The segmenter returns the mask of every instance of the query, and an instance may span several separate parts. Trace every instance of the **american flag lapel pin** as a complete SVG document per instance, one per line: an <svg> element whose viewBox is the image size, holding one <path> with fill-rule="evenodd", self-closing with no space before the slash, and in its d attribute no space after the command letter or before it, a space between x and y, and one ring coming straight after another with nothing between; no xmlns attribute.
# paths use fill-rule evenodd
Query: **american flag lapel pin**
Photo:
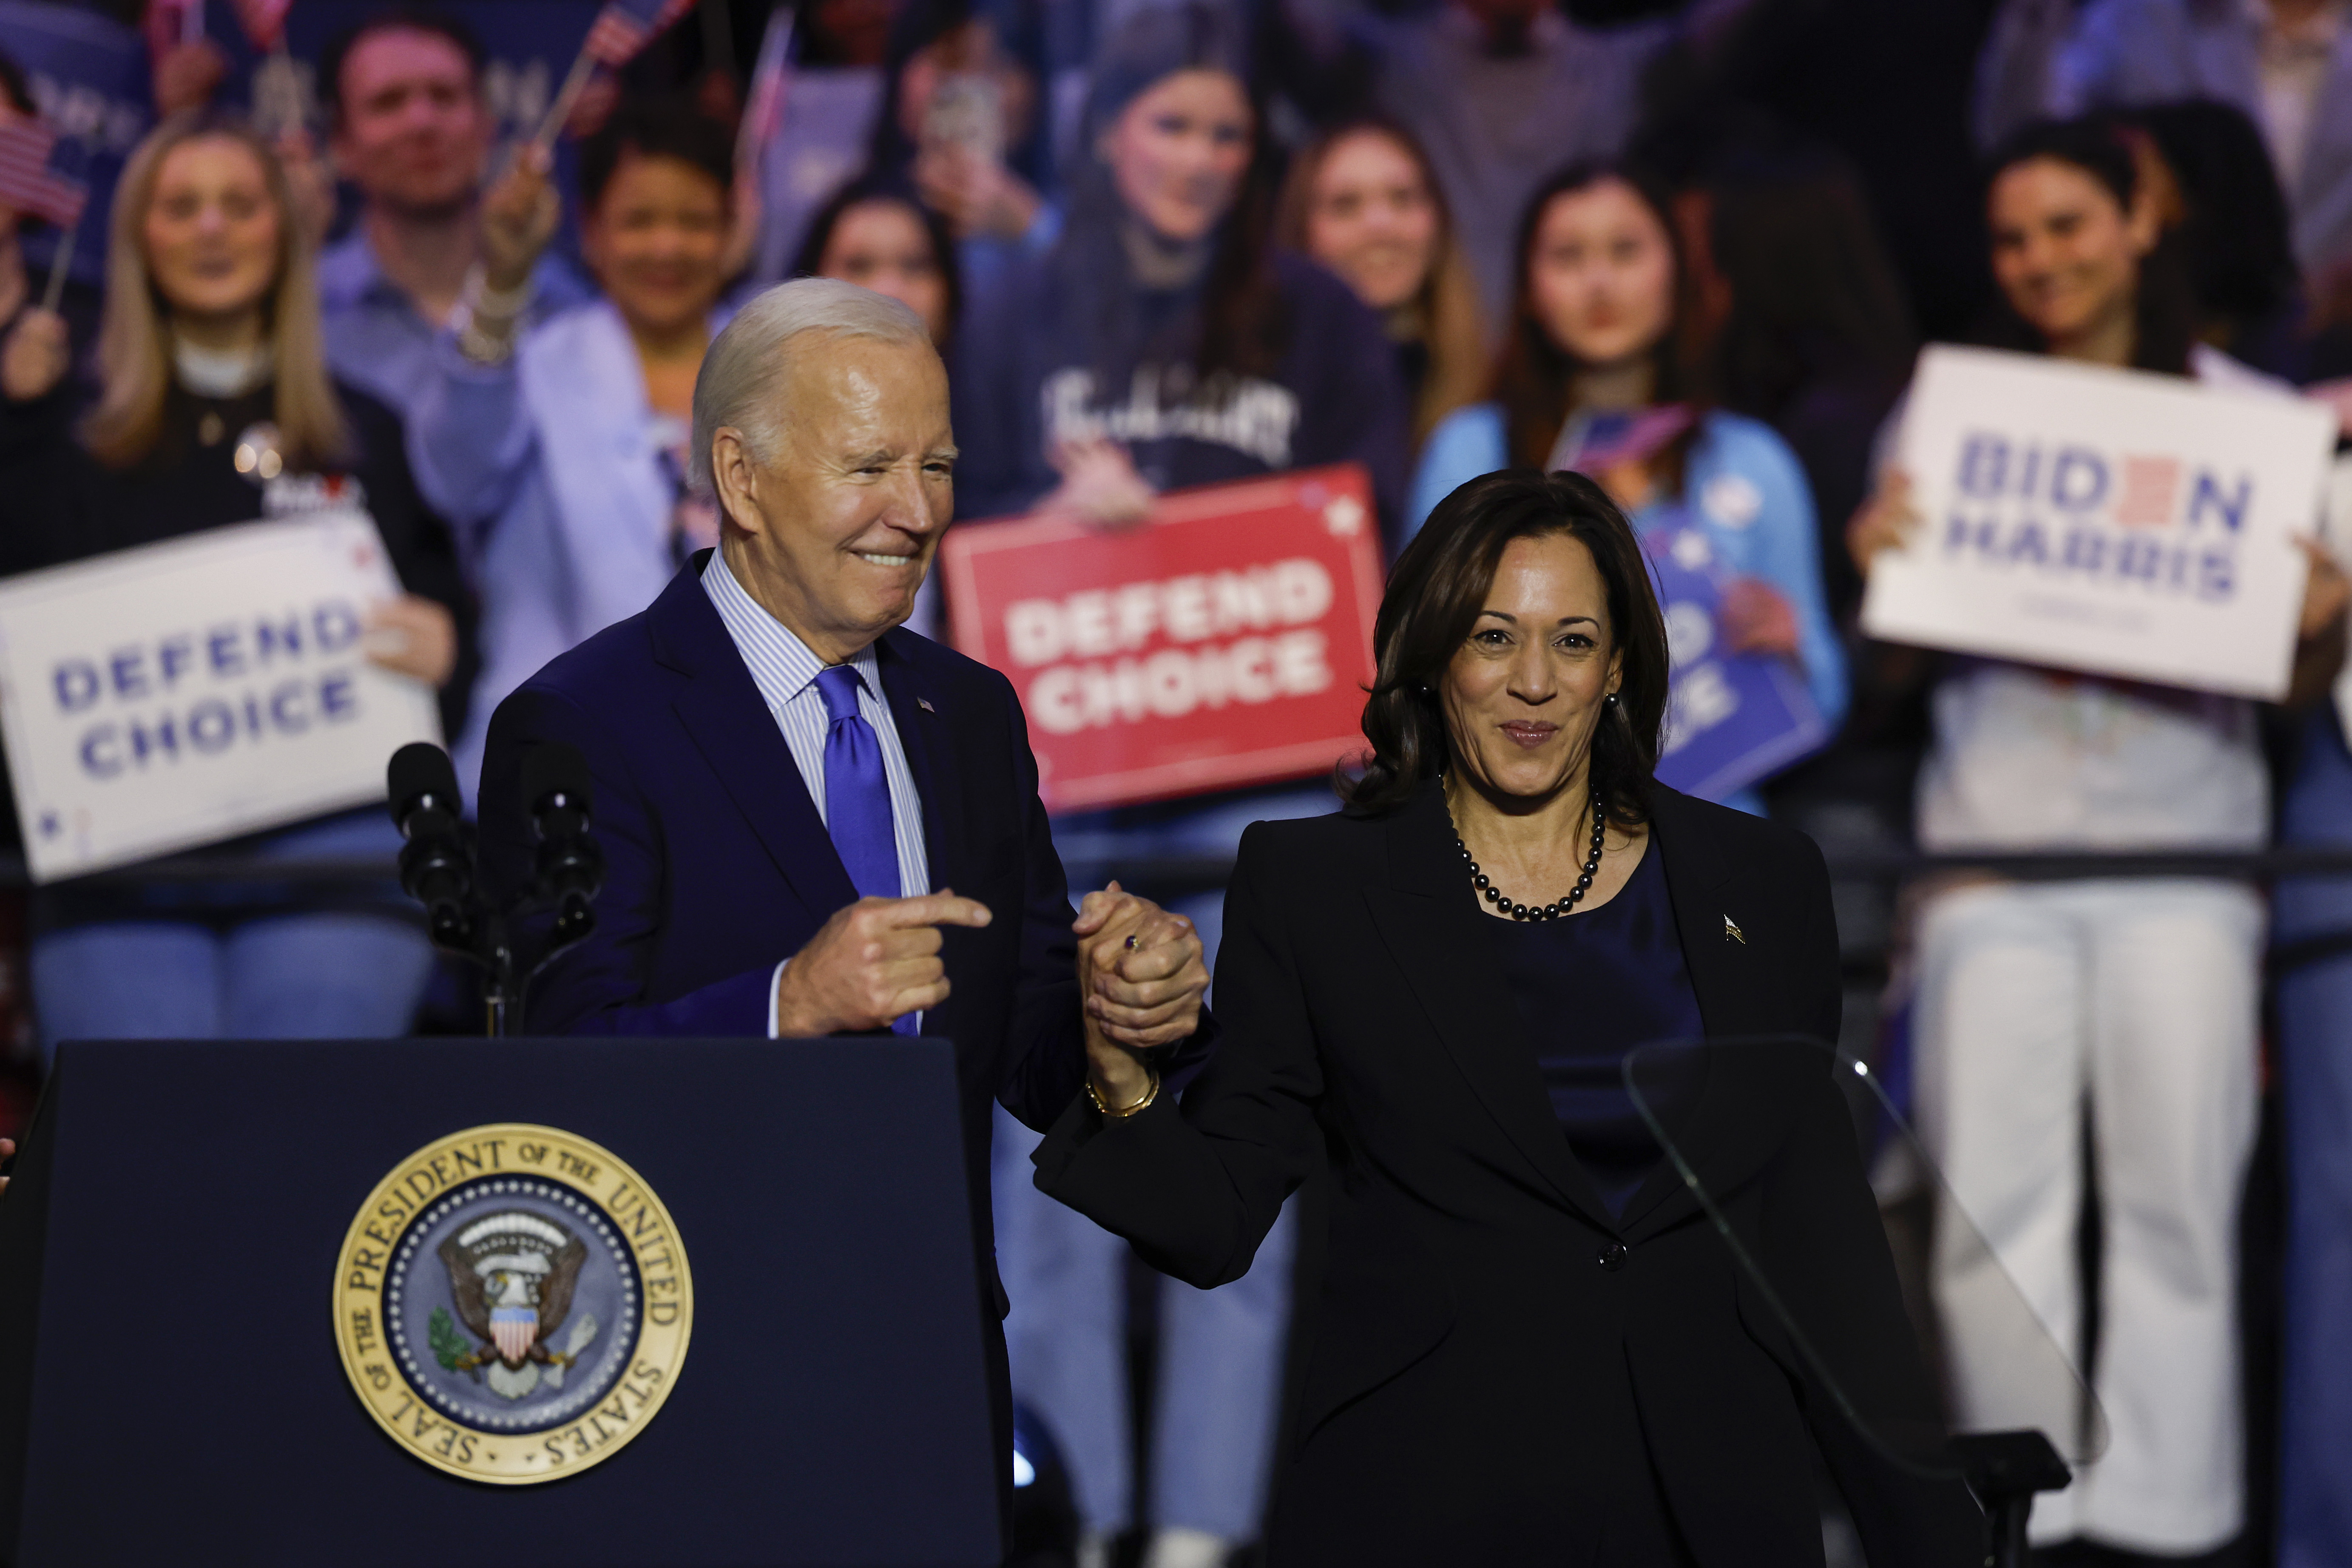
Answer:
<svg viewBox="0 0 2352 1568"><path fill-rule="evenodd" d="M927 712L936 714L937 710L929 700L919 696L917 700L919 708Z"/></svg>
<svg viewBox="0 0 2352 1568"><path fill-rule="evenodd" d="M1725 935L1727 939L1745 945L1744 935L1738 926L1727 913L1723 920Z"/></svg>

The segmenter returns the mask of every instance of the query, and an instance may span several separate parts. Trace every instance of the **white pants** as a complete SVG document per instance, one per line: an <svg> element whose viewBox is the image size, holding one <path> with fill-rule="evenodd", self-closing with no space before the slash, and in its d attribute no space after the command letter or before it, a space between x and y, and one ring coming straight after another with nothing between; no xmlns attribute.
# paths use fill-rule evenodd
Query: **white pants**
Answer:
<svg viewBox="0 0 2352 1568"><path fill-rule="evenodd" d="M2037 1542L2079 1535L2128 1550L2187 1554L2215 1549L2240 1531L2244 1511L2236 1320L2236 1219L2256 1121L2256 1046L2264 909L2251 889L2207 880L2149 879L1978 886L1937 896L1922 912L1914 1012L1920 1129L1957 1197L2059 1345L2072 1357L2081 1345L2083 1301L2075 1252L2081 1186L2080 1107L2090 1098L2103 1222L2102 1314L2094 1383L2111 1434L2105 1457L2079 1470L2074 1487L2037 1501L2032 1529ZM1967 1307L1982 1280L1958 1278L1940 1245L1937 1285L1961 1408L2031 1405L2032 1392L1998 1387L2003 1376L2035 1375L2026 1358L1995 1353L2000 1329Z"/></svg>

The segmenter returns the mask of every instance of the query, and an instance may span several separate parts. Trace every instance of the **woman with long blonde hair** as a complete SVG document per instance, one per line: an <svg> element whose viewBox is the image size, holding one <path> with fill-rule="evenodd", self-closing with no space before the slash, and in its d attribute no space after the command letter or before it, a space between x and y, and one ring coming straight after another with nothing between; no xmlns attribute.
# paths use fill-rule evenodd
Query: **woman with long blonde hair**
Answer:
<svg viewBox="0 0 2352 1568"><path fill-rule="evenodd" d="M239 121L193 113L165 121L132 153L118 187L110 226L107 301L92 384L72 377L51 317L30 311L11 330L0 416L0 492L9 496L8 522L0 531L0 570L47 566L249 521L356 506L372 515L405 592L373 607L362 645L373 662L429 687L454 690L466 602L447 532L417 497L397 416L327 372L312 268L285 173L271 149ZM45 1046L61 1037L336 1037L404 1033L432 963L423 934L390 889L352 889L333 904L282 888L131 885L49 891L37 910L32 970ZM387 855L394 845L381 810L318 818L236 846L255 858Z"/></svg>
<svg viewBox="0 0 2352 1568"><path fill-rule="evenodd" d="M1489 358L1475 284L1442 189L1418 140L1400 123L1370 116L1336 126L1301 149L1292 161L1278 207L1276 241L1336 272L1381 319L1392 344L1412 404L1412 438L1416 447L1450 412L1483 398Z"/></svg>

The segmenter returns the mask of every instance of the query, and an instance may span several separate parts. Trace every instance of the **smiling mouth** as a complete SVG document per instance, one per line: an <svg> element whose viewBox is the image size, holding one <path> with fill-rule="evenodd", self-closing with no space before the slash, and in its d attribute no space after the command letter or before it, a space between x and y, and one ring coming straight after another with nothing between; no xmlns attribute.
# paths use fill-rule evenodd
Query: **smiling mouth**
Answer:
<svg viewBox="0 0 2352 1568"><path fill-rule="evenodd" d="M901 566L914 563L918 557L912 554L888 554L877 552L855 552L858 558L870 563L887 567Z"/></svg>
<svg viewBox="0 0 2352 1568"><path fill-rule="evenodd" d="M1541 744L1559 731L1559 725L1540 722L1516 722L1500 725L1504 733L1523 746L1531 747Z"/></svg>

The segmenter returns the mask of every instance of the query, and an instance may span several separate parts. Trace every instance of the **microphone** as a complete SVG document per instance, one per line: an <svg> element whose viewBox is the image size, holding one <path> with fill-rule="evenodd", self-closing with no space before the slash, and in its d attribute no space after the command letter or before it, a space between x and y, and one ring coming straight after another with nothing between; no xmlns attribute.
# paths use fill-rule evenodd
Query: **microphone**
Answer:
<svg viewBox="0 0 2352 1568"><path fill-rule="evenodd" d="M524 756L522 766L522 798L541 840L536 860L537 891L555 904L557 911L552 935L557 945L566 945L585 936L594 923L591 904L600 890L604 867L603 855L591 836L593 798L590 770L581 751L566 742L541 742Z"/></svg>
<svg viewBox="0 0 2352 1568"><path fill-rule="evenodd" d="M462 800L453 763L441 748L425 742L413 742L399 749L389 761L387 779L391 815L405 842L399 862L402 889L425 906L431 940L438 946L466 950L473 934L467 907L473 893L473 867L460 831Z"/></svg>

